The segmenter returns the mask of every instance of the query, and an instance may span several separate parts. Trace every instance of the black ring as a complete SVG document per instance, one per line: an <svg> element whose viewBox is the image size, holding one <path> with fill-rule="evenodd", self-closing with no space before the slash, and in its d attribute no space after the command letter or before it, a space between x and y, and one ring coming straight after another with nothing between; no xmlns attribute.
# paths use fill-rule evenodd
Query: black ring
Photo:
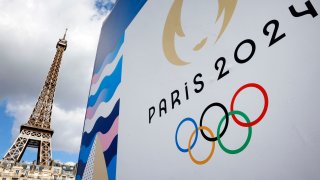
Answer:
<svg viewBox="0 0 320 180"><path fill-rule="evenodd" d="M221 104L217 102L213 103L207 106L205 110L203 112L200 119L200 128L202 125L203 118L208 109L209 109L214 106L217 106L221 108L224 112L226 117L226 121L225 126L223 130L220 135L220 139L223 136L226 131L228 126L229 118L227 110L224 105ZM211 138L205 135L204 131L201 128L200 131L203 137L208 141L217 141L217 137Z"/></svg>

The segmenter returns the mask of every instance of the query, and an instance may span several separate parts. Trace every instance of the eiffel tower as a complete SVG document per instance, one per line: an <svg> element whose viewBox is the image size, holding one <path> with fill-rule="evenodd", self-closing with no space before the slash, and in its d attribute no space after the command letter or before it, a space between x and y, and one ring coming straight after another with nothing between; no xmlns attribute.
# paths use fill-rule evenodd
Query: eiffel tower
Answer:
<svg viewBox="0 0 320 180"><path fill-rule="evenodd" d="M50 165L52 158L52 154L51 139L54 132L51 128L51 117L54 94L58 75L63 53L67 47L67 40L65 39L66 35L67 29L62 39L57 42L56 48L57 50L53 62L51 66L44 85L40 95L31 115L27 123L22 125L21 126L19 135L11 147L7 152L3 159L8 161L19 162L21 159L27 147L38 148L37 159L37 164L46 166Z"/></svg>

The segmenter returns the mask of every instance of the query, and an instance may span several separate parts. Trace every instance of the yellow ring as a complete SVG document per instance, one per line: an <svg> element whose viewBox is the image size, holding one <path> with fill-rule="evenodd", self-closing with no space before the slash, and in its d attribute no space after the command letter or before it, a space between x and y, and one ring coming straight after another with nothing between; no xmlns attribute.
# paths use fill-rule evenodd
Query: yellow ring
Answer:
<svg viewBox="0 0 320 180"><path fill-rule="evenodd" d="M194 135L196 131L197 130L194 130L190 137L188 144L188 152L190 157L193 162L199 165L202 165L208 162L211 158L214 152L215 146L215 141L212 141L212 149L208 157L205 159L201 161L195 159L192 154L191 150L190 146L191 148L191 142ZM205 130L208 131L212 138L214 138L214 135L210 128L209 128L205 126L202 126L197 129L201 130Z"/></svg>

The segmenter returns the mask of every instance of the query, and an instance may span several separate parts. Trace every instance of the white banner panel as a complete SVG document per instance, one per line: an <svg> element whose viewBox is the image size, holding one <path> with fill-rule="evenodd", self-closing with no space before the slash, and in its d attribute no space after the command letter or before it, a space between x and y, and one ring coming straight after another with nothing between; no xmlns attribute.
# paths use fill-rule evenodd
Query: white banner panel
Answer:
<svg viewBox="0 0 320 180"><path fill-rule="evenodd" d="M319 49L320 35L320 1L290 0L281 1L275 0L264 1L210 0L175 0L159 1L151 0L146 2L142 8L125 31L118 61L122 62L121 84L115 95L120 98L119 116L117 119L118 135L116 179L243 179L247 180L266 179L320 179L320 158L319 154L320 142L319 120L317 114L319 107L320 93L320 53ZM98 111L109 113L112 109L106 105ZM96 91L95 87L91 86L91 91ZM88 123L85 128L90 128Z"/></svg>

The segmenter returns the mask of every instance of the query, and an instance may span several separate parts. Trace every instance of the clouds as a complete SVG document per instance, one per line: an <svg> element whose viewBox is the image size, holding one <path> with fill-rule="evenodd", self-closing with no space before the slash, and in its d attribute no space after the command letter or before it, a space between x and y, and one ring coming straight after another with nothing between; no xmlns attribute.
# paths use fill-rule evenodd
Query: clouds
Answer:
<svg viewBox="0 0 320 180"><path fill-rule="evenodd" d="M55 133L53 139L53 146L55 150L63 151L68 152L79 152L81 140L81 135L83 127L83 123L78 123L80 118L82 120L85 113L85 109L76 108L76 109L69 111L62 110L59 106L55 105L53 107L53 116L52 118L56 120L52 122L52 127L55 131Z"/></svg>
<svg viewBox="0 0 320 180"><path fill-rule="evenodd" d="M41 89L55 53L55 44L62 36L65 28L68 27L69 31L67 35L68 47L64 55L60 71L55 102L66 108L73 108L81 104L85 104L90 82L91 75L99 33L102 21L92 21L91 17L96 13L93 7L93 2L84 0L76 1L64 1L60 0L47 2L38 0L29 1L22 5L20 1L10 1L2 3L0 6L2 10L0 16L0 36L2 40L0 44L1 64L0 68L1 76L0 82L1 86L0 93L2 97L8 97L16 99L25 98L33 99L37 97Z"/></svg>
<svg viewBox="0 0 320 180"><path fill-rule="evenodd" d="M13 138L16 138L21 124L27 121L38 98L56 51L55 46L59 38L63 36L65 28L69 29L67 34L68 46L63 56L62 62L58 79L55 96L52 118L52 125L55 131L53 138L54 150L61 150L71 152L77 152L80 146L81 133L82 129L90 83L98 40L101 26L105 16L102 18L93 18L98 15L102 17L101 11L104 6L103 2L100 9L97 9L96 1L92 0L57 0L53 1L31 0L20 1L18 0L2 0L0 3L0 74L0 101L7 100L7 112L15 118L12 132Z"/></svg>
<svg viewBox="0 0 320 180"><path fill-rule="evenodd" d="M101 15L105 15L109 12L110 12L112 8L113 8L116 1L117 0L96 0L95 3L95 8L96 8L98 13Z"/></svg>

